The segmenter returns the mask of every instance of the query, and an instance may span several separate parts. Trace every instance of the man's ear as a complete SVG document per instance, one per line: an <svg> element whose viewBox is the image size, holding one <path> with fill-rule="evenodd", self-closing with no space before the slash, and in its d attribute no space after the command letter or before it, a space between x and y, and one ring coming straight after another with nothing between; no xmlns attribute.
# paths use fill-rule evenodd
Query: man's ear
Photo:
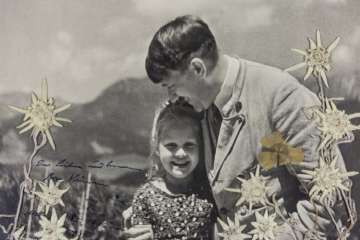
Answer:
<svg viewBox="0 0 360 240"><path fill-rule="evenodd" d="M199 77L204 78L207 76L207 69L205 64L203 60L199 58L193 58L190 63L190 69L194 74L195 75Z"/></svg>

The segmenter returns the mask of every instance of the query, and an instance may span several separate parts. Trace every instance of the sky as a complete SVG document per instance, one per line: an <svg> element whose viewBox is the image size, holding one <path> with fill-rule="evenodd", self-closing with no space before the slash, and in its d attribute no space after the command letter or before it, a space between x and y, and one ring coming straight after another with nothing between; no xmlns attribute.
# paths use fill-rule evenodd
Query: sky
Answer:
<svg viewBox="0 0 360 240"><path fill-rule="evenodd" d="M348 92L350 97L360 99L360 83L355 74L359 70L360 54L360 0L222 0L79 0L75 1L65 0L0 0L0 94L16 91L39 91L42 79L47 77L50 95L72 102L81 103L91 101L114 82L131 77L145 77L144 60L149 42L156 30L162 25L180 15L193 14L200 16L207 22L214 33L221 51L229 54L275 66L283 69L302 61L301 57L289 50L293 48L304 49L308 47L307 37L315 39L315 29L320 29L324 45L330 44L338 35L341 40L333 55L334 69L329 72L328 76L342 76L335 79ZM304 70L298 70L295 75L302 76ZM357 92L353 86L359 87Z"/></svg>

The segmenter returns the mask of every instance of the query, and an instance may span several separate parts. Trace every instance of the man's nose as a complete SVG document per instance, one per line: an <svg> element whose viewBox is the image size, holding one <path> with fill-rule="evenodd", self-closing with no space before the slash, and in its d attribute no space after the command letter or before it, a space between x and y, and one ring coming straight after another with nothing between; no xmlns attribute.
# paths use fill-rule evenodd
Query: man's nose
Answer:
<svg viewBox="0 0 360 240"><path fill-rule="evenodd" d="M186 157L186 153L183 148L179 148L175 153L175 156L178 158L182 158Z"/></svg>

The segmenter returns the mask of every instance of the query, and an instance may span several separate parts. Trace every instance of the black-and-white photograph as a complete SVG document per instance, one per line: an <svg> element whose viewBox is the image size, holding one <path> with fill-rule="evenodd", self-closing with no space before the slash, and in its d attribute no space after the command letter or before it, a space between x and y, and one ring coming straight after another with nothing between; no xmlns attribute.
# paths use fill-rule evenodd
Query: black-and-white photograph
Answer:
<svg viewBox="0 0 360 240"><path fill-rule="evenodd" d="M287 240L360 239L360 173L360 2L353 0L222 0L72 0L34 0L30 1L0 0L0 240L150 240L154 239L193 240Z"/></svg>

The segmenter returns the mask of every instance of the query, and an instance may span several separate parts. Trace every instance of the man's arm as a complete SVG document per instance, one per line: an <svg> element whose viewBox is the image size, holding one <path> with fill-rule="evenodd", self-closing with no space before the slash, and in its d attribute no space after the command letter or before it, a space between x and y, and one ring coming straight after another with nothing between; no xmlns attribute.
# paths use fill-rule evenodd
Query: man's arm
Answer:
<svg viewBox="0 0 360 240"><path fill-rule="evenodd" d="M314 94L304 87L293 81L289 75L289 82L280 87L274 97L272 109L272 121L274 130L281 132L289 144L294 147L301 148L304 153L304 161L300 164L288 166L289 171L296 176L301 184L301 188L310 191L309 180L300 171L304 169L311 170L319 166L319 159L318 148L320 141L320 132L317 128L314 122L305 116L304 109L310 107L319 106L320 102ZM297 204L297 212L302 223L309 230L318 227L320 231L333 235L336 230L328 211L323 204L307 201L302 201ZM337 162L337 166L342 172L346 171L345 165L342 157L340 151L336 148L338 157ZM337 196L336 202L335 206L339 206L344 210L345 201L351 201L351 199L344 200L341 196ZM342 218L339 210L331 213L332 215L336 215L334 219L336 221Z"/></svg>

